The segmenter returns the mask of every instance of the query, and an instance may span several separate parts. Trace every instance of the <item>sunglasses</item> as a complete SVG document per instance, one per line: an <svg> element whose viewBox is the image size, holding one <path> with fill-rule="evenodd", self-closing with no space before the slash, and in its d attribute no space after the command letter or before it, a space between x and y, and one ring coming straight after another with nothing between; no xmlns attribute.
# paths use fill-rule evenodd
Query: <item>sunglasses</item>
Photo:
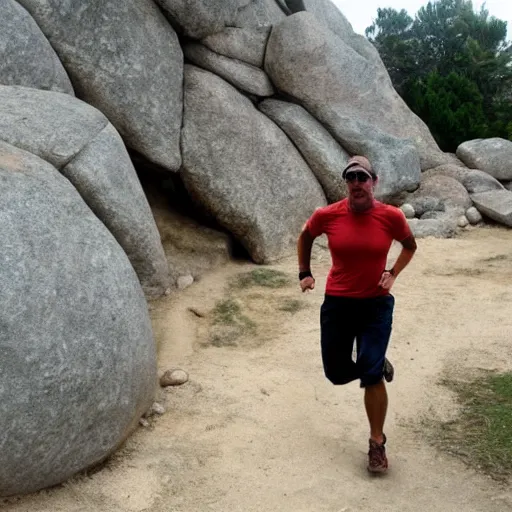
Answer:
<svg viewBox="0 0 512 512"><path fill-rule="evenodd" d="M346 173L345 177L345 181L351 183L355 182L356 180L361 183L365 183L372 178L365 172L361 171L351 171Z"/></svg>

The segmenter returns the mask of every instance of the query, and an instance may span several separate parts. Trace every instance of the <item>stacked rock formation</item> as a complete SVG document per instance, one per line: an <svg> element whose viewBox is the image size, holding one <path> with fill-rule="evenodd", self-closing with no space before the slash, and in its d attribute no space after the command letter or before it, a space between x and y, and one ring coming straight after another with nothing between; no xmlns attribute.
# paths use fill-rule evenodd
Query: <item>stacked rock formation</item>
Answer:
<svg viewBox="0 0 512 512"><path fill-rule="evenodd" d="M340 172L351 154L369 156L379 175L378 198L403 207L417 235L452 236L464 224L481 222L482 215L512 226L512 151L508 140L472 141L462 145L454 156L441 152L424 123L410 111L394 89L377 51L365 38L354 33L348 21L329 0L15 0L3 0L0 21L0 156L2 236L2 307L0 397L2 442L0 495L28 492L57 483L107 457L127 436L151 402L156 377L154 344L144 296L158 296L178 283L172 262L166 259L157 226L128 152L179 180L191 200L246 249L254 262L268 263L290 252L301 226L315 209L345 196Z"/></svg>

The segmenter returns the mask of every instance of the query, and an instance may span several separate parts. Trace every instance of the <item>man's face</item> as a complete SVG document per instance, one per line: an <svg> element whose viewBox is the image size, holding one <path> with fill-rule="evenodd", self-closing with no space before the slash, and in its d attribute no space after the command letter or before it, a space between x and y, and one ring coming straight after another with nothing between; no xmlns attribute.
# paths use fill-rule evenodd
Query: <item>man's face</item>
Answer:
<svg viewBox="0 0 512 512"><path fill-rule="evenodd" d="M365 204L373 199L373 193L375 182L367 171L357 167L354 167L347 171L345 178L347 185L348 191L352 204L356 205L359 204Z"/></svg>

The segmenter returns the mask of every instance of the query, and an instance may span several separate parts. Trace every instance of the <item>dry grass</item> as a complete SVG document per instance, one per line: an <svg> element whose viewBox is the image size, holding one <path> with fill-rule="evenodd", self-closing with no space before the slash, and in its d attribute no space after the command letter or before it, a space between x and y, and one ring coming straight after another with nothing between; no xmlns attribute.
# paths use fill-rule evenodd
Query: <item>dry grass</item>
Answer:
<svg viewBox="0 0 512 512"><path fill-rule="evenodd" d="M290 280L287 274L277 270L266 268L259 268L251 271L239 274L231 281L231 286L236 289L244 289L255 286L274 289L286 287L290 284Z"/></svg>
<svg viewBox="0 0 512 512"><path fill-rule="evenodd" d="M461 406L460 414L455 420L434 425L433 440L438 447L461 458L472 467L486 473L496 479L507 480L512 476L512 373L497 374L490 372L484 374L473 380L467 381L444 380L442 383L454 391Z"/></svg>
<svg viewBox="0 0 512 512"><path fill-rule="evenodd" d="M305 307L303 302L289 296L293 283L289 275L278 270L262 267L253 270L237 274L230 279L227 287L225 298L217 303L210 317L210 325L209 344L218 347L236 347L242 345L247 348L258 346L266 340L270 340L276 328L283 320L282 315L296 313ZM292 293L296 294L298 290L294 287Z"/></svg>
<svg viewBox="0 0 512 512"><path fill-rule="evenodd" d="M212 329L210 335L210 341L213 346L236 346L239 339L244 336L249 335L254 335L256 332L256 324L242 312L242 306L240 302L230 298L218 302L215 307L213 313Z"/></svg>
<svg viewBox="0 0 512 512"><path fill-rule="evenodd" d="M282 300L280 307L279 305L279 310L293 314L294 314L306 307L303 301L289 298L286 298Z"/></svg>

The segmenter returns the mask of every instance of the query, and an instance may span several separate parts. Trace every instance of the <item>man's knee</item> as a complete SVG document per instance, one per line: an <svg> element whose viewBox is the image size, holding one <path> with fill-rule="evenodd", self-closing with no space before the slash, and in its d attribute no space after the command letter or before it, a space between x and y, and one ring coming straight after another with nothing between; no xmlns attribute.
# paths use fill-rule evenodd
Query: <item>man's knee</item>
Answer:
<svg viewBox="0 0 512 512"><path fill-rule="evenodd" d="M382 372L379 374L373 374L375 375L368 374L364 375L361 377L360 386L362 388L371 388L382 384L384 381Z"/></svg>
<svg viewBox="0 0 512 512"><path fill-rule="evenodd" d="M342 385L350 383L358 378L355 372L355 365L345 366L342 367L338 366L332 366L328 364L324 364L324 373L327 379L334 385Z"/></svg>
<svg viewBox="0 0 512 512"><path fill-rule="evenodd" d="M379 356L376 361L372 361L367 363L366 365L362 364L361 378L361 387L364 388L374 386L382 382L384 377L384 357L380 358Z"/></svg>

